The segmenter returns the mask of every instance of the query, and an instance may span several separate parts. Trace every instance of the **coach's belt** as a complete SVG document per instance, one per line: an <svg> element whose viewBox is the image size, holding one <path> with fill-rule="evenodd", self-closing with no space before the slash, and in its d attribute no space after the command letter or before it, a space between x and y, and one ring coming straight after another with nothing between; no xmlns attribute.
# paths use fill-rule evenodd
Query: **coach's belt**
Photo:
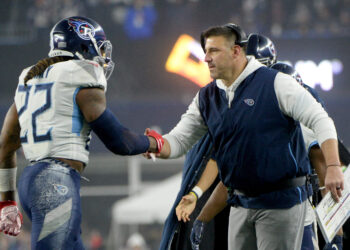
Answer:
<svg viewBox="0 0 350 250"><path fill-rule="evenodd" d="M244 189L246 190L228 188L228 190L229 196L236 195L240 195L250 197L256 197L262 194L271 193L269 192L279 191L291 188L298 187L308 184L306 183L307 179L306 176L299 176L301 177L297 177L290 179L284 180L276 183L264 185L258 187L258 190L254 189Z"/></svg>

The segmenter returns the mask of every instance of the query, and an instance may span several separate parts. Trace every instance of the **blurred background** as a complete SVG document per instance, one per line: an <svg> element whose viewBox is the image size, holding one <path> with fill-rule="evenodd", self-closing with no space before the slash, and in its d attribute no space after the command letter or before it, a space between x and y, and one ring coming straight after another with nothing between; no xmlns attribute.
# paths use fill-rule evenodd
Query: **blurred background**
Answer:
<svg viewBox="0 0 350 250"><path fill-rule="evenodd" d="M102 26L113 45L113 59L117 65L108 83L107 99L109 106L124 125L141 134L147 126L155 128L165 134L176 124L198 90L210 80L206 66L201 60L203 56L198 40L201 31L211 26L233 22L239 25L248 33L261 33L271 38L276 46L278 60L290 62L300 73L305 83L315 88L325 103L328 112L335 122L339 135L346 145L350 145L350 118L349 114L350 100L350 65L350 0L219 0L64 0L1 0L0 7L0 116L2 122L8 108L12 104L18 77L22 69L34 64L42 58L46 57L49 50L49 32L53 25L62 18L77 15L93 18ZM95 135L91 145L91 160L84 174L88 180L83 180L81 189L83 213L82 235L87 249L138 249L133 247L139 245L139 249L158 249L163 223L179 189L183 159L168 161L158 160L155 164L140 157L118 157L107 151ZM24 232L16 239L0 234L0 249L29 249L30 222L25 218ZM19 150L19 173L27 163Z"/></svg>

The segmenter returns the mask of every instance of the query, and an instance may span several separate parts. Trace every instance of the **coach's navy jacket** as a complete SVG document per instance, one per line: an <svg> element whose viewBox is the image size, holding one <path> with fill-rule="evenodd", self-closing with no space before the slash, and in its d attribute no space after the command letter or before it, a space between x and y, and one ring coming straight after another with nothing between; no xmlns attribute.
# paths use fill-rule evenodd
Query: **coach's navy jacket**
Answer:
<svg viewBox="0 0 350 250"><path fill-rule="evenodd" d="M258 190L265 185L300 176L304 176L309 173L310 169L308 160L299 123L282 113L279 107L274 88L274 81L277 71L264 67L260 67L246 78L235 91L235 96L229 108L225 92L217 87L215 80L199 91L199 105L202 116L207 126L214 145L215 157L219 167L220 178L227 187L240 190ZM306 186L284 190L263 194L255 198L237 195L233 195L228 203L232 205L237 205L249 208L288 208L307 199Z"/></svg>
<svg viewBox="0 0 350 250"><path fill-rule="evenodd" d="M162 234L160 245L160 250L164 250L169 249L171 243L176 230L179 224L176 216L175 209L178 204L183 196L189 193L189 192L198 181L211 155L212 145L209 134L205 134L189 152L186 156L186 159L184 164L182 182L180 190L167 218L165 222Z"/></svg>

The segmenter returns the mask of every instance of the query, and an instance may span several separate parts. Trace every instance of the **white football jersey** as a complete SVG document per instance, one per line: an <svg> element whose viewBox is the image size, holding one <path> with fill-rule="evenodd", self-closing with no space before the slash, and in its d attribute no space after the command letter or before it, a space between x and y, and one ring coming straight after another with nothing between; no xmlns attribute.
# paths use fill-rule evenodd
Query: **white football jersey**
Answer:
<svg viewBox="0 0 350 250"><path fill-rule="evenodd" d="M30 68L23 70L19 78L19 82L15 96L15 104L17 109L21 130L20 134L21 138L21 142L26 159L30 161L36 161L48 157L57 157L81 161L88 164L90 134L91 130L84 118L75 100L76 95L81 88L96 87L106 90L107 84L105 76L102 67L95 62L88 60L69 60L62 62L56 63L48 67L43 74L32 79L27 82L27 86L24 86L24 78Z"/></svg>

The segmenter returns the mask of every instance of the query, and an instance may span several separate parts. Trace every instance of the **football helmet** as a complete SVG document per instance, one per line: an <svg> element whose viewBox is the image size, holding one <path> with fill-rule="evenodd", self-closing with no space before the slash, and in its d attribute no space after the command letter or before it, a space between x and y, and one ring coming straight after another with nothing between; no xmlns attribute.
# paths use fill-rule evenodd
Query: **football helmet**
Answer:
<svg viewBox="0 0 350 250"><path fill-rule="evenodd" d="M249 35L248 39L247 50L246 54L254 56L260 62L268 67L276 62L276 52L274 44L268 37L258 34L253 33Z"/></svg>
<svg viewBox="0 0 350 250"><path fill-rule="evenodd" d="M271 68L281 72L292 76L299 84L303 85L303 83L302 79L300 75L293 67L286 63L280 62L274 63L276 64L271 65Z"/></svg>
<svg viewBox="0 0 350 250"><path fill-rule="evenodd" d="M112 45L110 41L106 39L105 33L102 27L95 21L89 18L78 16L66 18L57 23L52 29L50 33L50 48L49 57L62 56L67 56L82 60L84 59L93 60L99 63L103 68L107 80L113 71L114 67L114 63L112 60Z"/></svg>

